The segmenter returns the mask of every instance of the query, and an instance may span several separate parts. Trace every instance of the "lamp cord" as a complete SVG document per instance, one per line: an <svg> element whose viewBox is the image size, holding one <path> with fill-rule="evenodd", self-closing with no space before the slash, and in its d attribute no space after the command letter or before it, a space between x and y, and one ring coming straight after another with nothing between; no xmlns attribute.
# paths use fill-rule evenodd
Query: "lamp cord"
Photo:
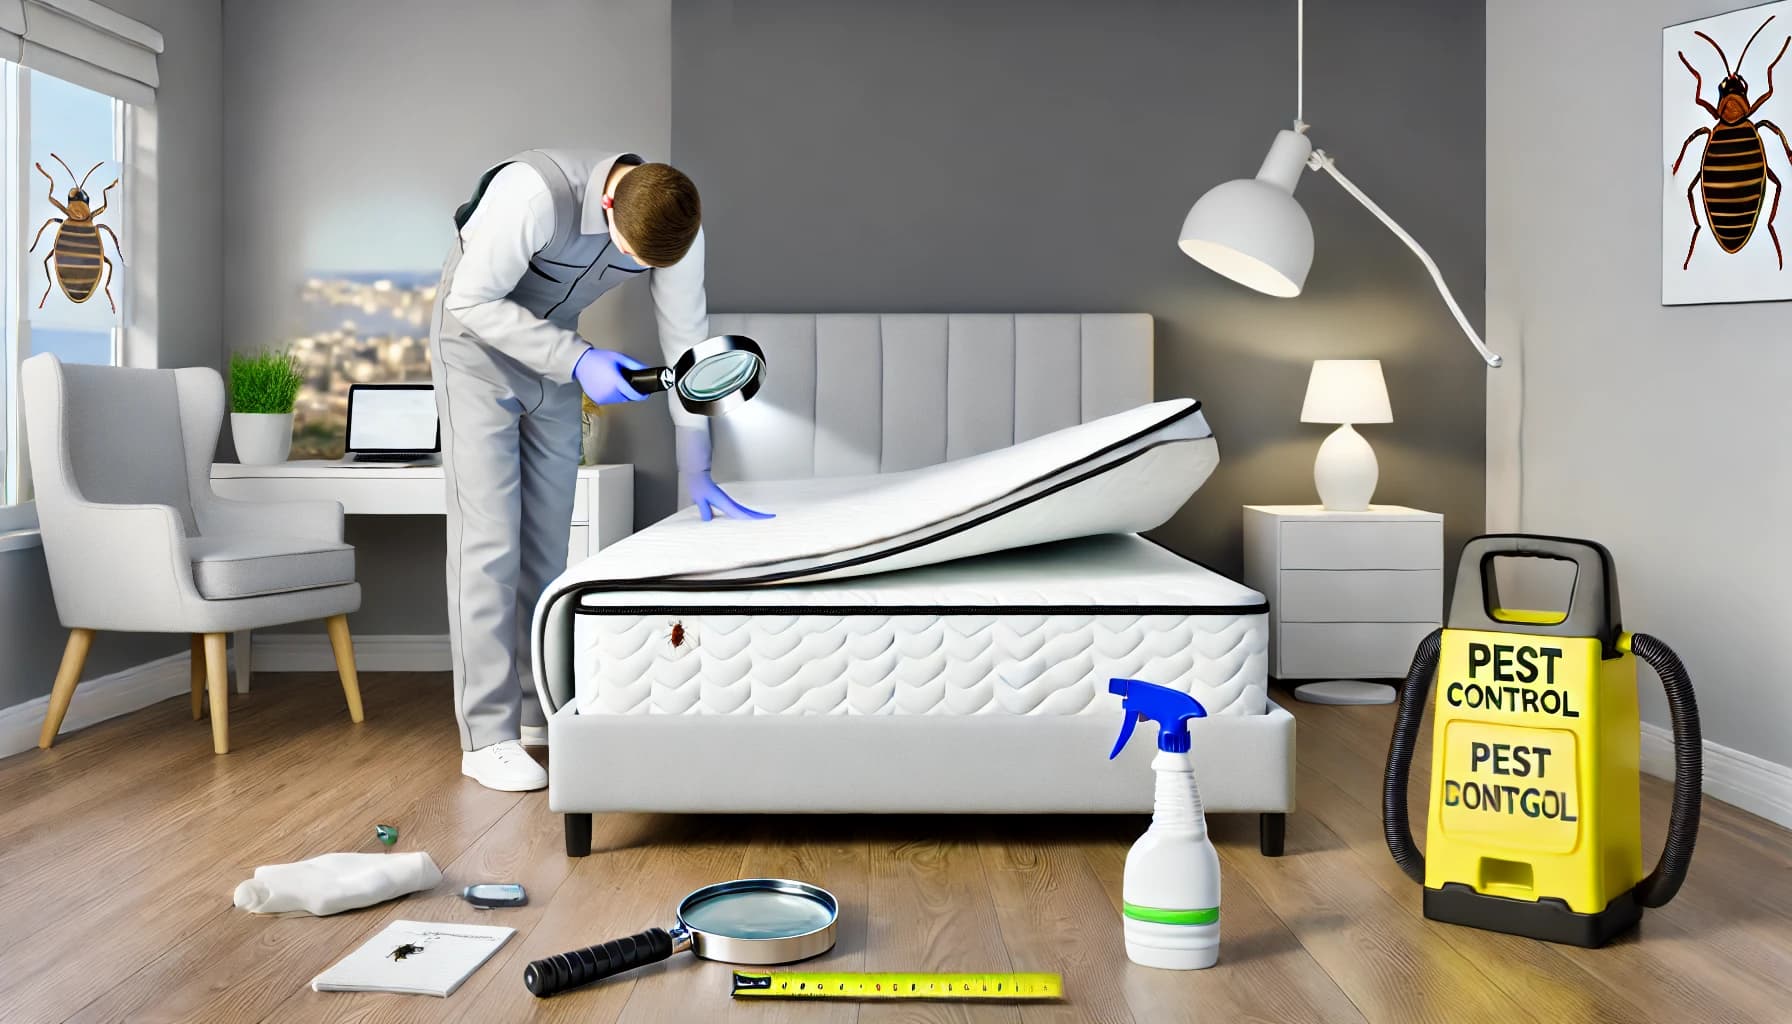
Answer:
<svg viewBox="0 0 1792 1024"><path fill-rule="evenodd" d="M1296 116L1293 127L1296 132L1305 135L1309 126L1304 120L1304 0L1297 0L1297 79Z"/></svg>
<svg viewBox="0 0 1792 1024"><path fill-rule="evenodd" d="M1322 150L1314 149L1309 158L1309 164L1313 169L1326 171L1353 197L1380 220L1417 255L1429 272L1436 286L1463 332L1490 367L1501 366L1501 358L1489 350L1471 325L1455 299L1437 265L1419 243L1360 189L1337 169L1330 156Z"/></svg>

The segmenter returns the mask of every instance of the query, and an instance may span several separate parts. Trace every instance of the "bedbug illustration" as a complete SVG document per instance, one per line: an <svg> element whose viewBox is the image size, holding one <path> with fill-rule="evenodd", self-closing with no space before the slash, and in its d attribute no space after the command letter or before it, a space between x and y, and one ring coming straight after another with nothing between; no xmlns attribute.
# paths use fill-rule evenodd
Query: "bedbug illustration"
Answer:
<svg viewBox="0 0 1792 1024"><path fill-rule="evenodd" d="M110 291L113 266L104 253L99 233L103 230L112 237L120 262L124 262L119 238L109 226L95 222L109 207L109 191L120 183L116 179L102 191L102 204L96 209L92 208L85 187L88 177L102 166L103 162L94 166L67 194L67 206L56 199L54 177L38 163L34 165L49 181L49 201L65 217L52 217L42 225L33 241L30 251L34 252L45 231L53 224L60 224L44 262L45 272L50 281L38 305L42 310L53 287L58 285L71 302L82 303L90 299L100 282L102 265L105 270L104 291L113 312L118 311ZM52 153L52 158L68 171L72 182L75 173L59 155Z"/></svg>
<svg viewBox="0 0 1792 1024"><path fill-rule="evenodd" d="M1750 120L1773 94L1773 71L1792 43L1790 34L1767 70L1767 90L1751 103L1748 96L1749 86L1740 71L1750 45L1776 16L1769 16L1749 38L1733 71L1720 44L1701 30L1694 33L1717 50L1727 75L1720 81L1716 107L1702 97L1702 76L1680 50L1677 55L1695 79L1694 101L1717 120L1714 125L1697 129L1684 141L1670 173L1677 174L1690 144L1701 135L1707 136L1699 167L1688 188L1687 200L1694 227L1683 268L1688 269L1701 226L1692 191L1701 189L1706 221L1722 251L1733 254L1743 249L1758 224L1767 181L1775 186L1774 200L1766 221L1781 270L1784 266L1783 253L1774 223L1782 190L1780 180L1766 162L1766 148L1760 131L1769 129L1779 137L1788 160L1792 162L1792 144L1778 125L1768 119Z"/></svg>
<svg viewBox="0 0 1792 1024"><path fill-rule="evenodd" d="M396 960L403 960L410 956L420 953L424 951L424 947L411 943L406 943L394 949L392 953L388 954L389 958Z"/></svg>

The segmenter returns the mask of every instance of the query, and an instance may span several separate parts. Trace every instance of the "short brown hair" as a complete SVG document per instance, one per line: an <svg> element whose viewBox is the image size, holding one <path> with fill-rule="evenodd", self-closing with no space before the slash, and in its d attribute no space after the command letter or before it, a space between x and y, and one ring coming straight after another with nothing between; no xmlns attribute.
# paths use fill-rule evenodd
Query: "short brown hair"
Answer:
<svg viewBox="0 0 1792 1024"><path fill-rule="evenodd" d="M617 184L613 201L613 214L617 228L633 248L637 261L652 267L665 267L678 263L689 250L700 228L702 203L695 185L685 174L665 163L645 163L624 175Z"/></svg>

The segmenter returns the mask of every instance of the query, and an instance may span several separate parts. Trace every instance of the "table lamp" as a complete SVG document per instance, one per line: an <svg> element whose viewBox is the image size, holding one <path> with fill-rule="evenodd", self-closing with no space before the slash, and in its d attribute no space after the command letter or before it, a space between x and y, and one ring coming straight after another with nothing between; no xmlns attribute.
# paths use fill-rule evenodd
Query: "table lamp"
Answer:
<svg viewBox="0 0 1792 1024"><path fill-rule="evenodd" d="M1366 511L1378 480L1378 462L1368 442L1353 429L1353 424L1392 422L1391 410L1379 360L1364 360L1316 360L1313 365L1300 418L1303 423L1339 424L1320 446L1314 465L1314 480L1323 506L1330 511Z"/></svg>

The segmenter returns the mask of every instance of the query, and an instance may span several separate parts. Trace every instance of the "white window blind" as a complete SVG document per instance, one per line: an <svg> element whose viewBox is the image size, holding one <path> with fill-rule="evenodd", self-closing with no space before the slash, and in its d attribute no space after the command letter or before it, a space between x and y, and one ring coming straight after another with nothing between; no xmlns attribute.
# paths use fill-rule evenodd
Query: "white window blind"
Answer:
<svg viewBox="0 0 1792 1024"><path fill-rule="evenodd" d="M164 40L157 30L115 12L93 0L0 0L0 57L140 106L153 105L158 78L157 62Z"/></svg>

